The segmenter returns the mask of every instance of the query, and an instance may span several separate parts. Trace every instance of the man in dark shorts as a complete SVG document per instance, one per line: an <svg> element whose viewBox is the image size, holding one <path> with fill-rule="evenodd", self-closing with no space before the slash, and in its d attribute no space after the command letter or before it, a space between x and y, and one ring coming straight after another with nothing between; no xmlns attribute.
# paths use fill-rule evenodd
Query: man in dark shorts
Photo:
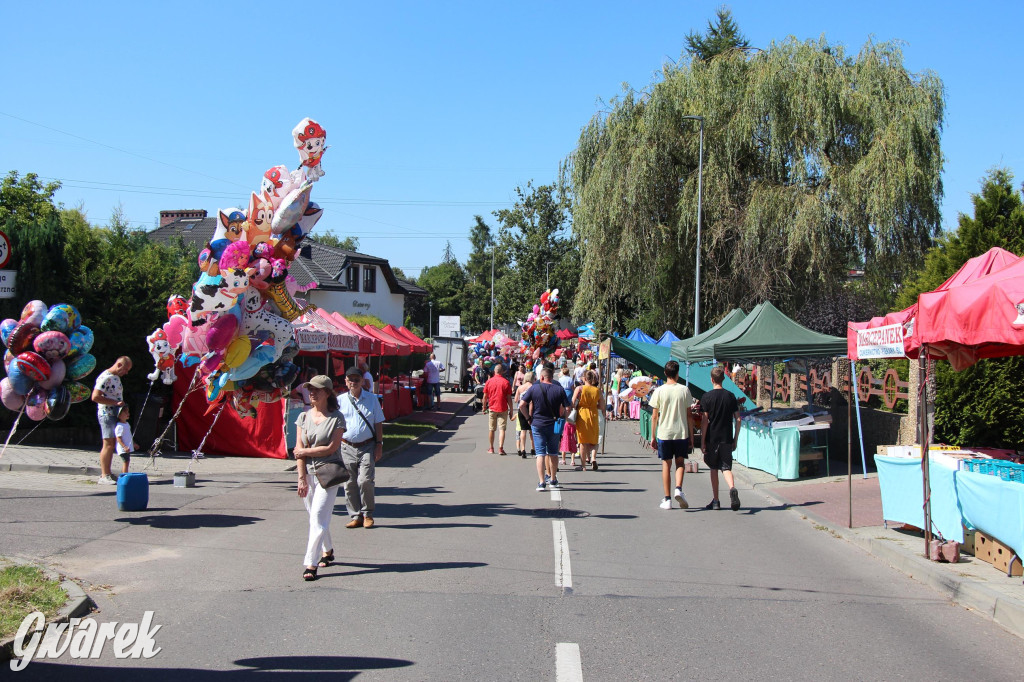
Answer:
<svg viewBox="0 0 1024 682"><path fill-rule="evenodd" d="M536 490L541 493L549 487L557 489L561 487L557 479L557 463L559 452L559 437L554 433L555 421L565 415L569 402L561 386L552 382L553 369L549 364L544 364L540 372L540 381L532 385L522 396L522 400L528 407L530 417L529 421L536 453L537 471L539 483Z"/></svg>
<svg viewBox="0 0 1024 682"><path fill-rule="evenodd" d="M692 396L686 385L678 382L679 363L671 359L664 367L666 383L656 389L649 400L649 404L653 409L651 428L651 447L656 450L662 463L662 474L665 493L659 508L667 510L671 508L671 475L673 460L676 466L676 483L674 496L680 508L685 509L689 506L681 487L683 483L685 464L691 450L689 413L692 401Z"/></svg>
<svg viewBox="0 0 1024 682"><path fill-rule="evenodd" d="M731 509L735 511L740 509L740 501L734 482L732 471L732 454L740 432L741 422L739 406L735 396L723 388L724 371L719 365L710 371L713 390L706 392L700 401L704 414L702 420L702 432L704 460L710 471L713 499L705 508L710 509L720 509L718 472L721 471L729 488Z"/></svg>

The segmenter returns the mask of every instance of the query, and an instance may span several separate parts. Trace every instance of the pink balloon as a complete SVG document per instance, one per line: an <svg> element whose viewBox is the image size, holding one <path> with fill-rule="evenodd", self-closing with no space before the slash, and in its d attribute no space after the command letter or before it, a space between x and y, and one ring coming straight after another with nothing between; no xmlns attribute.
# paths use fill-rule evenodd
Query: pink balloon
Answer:
<svg viewBox="0 0 1024 682"><path fill-rule="evenodd" d="M40 421L45 418L45 407L47 394L46 390L36 386L28 395L25 413L28 417L34 421Z"/></svg>
<svg viewBox="0 0 1024 682"><path fill-rule="evenodd" d="M58 359L51 363L51 372L49 378L43 381L38 382L40 387L48 390L56 387L62 383L66 375L66 366L63 360Z"/></svg>
<svg viewBox="0 0 1024 682"><path fill-rule="evenodd" d="M5 377L0 382L0 400L4 406L13 411L19 411L25 403L25 397L17 394L14 390L9 378Z"/></svg>
<svg viewBox="0 0 1024 682"><path fill-rule="evenodd" d="M219 317L212 323L206 333L206 344L210 350L220 351L225 349L235 336L238 329L238 320L233 314L226 314Z"/></svg>
<svg viewBox="0 0 1024 682"><path fill-rule="evenodd" d="M535 315L540 313L540 306L536 304L533 307L532 311Z"/></svg>

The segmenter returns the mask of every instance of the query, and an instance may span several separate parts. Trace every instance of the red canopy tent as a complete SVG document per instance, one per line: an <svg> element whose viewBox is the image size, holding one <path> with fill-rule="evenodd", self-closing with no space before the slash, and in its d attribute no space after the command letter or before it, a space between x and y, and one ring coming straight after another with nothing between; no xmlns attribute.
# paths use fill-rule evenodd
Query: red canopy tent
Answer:
<svg viewBox="0 0 1024 682"><path fill-rule="evenodd" d="M389 324L384 327L382 331L390 335L398 340L409 344L412 353L424 353L429 352L430 347L419 339L414 340L409 338L398 328L393 325Z"/></svg>
<svg viewBox="0 0 1024 682"><path fill-rule="evenodd" d="M426 341L421 338L417 336L404 326L400 326L399 331L401 332L407 337L428 349L422 352L431 352L433 348L432 344L427 343Z"/></svg>
<svg viewBox="0 0 1024 682"><path fill-rule="evenodd" d="M483 333L476 337L468 339L469 342L477 343L484 342L488 342L492 340L495 334L500 331L496 329L492 329Z"/></svg>
<svg viewBox="0 0 1024 682"><path fill-rule="evenodd" d="M893 312L881 317L876 317L866 322L848 322L848 354L852 361L871 357L902 357L917 358L920 350L921 340L916 332L921 328L916 322L920 301L901 311ZM928 295L948 291L1006 269L1010 265L1020 262L1021 258L1010 252L996 246L985 253L969 260L951 277ZM888 340L894 341L898 338L903 340L903 353L898 355L862 355L863 349L858 350L858 331L884 328L879 334L888 335Z"/></svg>
<svg viewBox="0 0 1024 682"><path fill-rule="evenodd" d="M409 344L399 341L382 330L366 324L363 328L367 333L376 338L382 343L380 354L384 355L403 356L412 353Z"/></svg>
<svg viewBox="0 0 1024 682"><path fill-rule="evenodd" d="M566 340L577 337L577 335L570 330L566 329L561 329L556 331L556 335L559 339Z"/></svg>
<svg viewBox="0 0 1024 682"><path fill-rule="evenodd" d="M915 338L918 344L926 346L929 358L947 359L956 370L961 370L984 358L1024 355L1024 258L1018 258L1016 262L993 273L957 287L922 294L919 298Z"/></svg>
<svg viewBox="0 0 1024 682"><path fill-rule="evenodd" d="M361 327L349 321L339 313L334 312L328 314L333 322L334 322L342 329L350 332L359 338L358 347L359 354L379 354L381 350L381 343L379 339L369 334Z"/></svg>

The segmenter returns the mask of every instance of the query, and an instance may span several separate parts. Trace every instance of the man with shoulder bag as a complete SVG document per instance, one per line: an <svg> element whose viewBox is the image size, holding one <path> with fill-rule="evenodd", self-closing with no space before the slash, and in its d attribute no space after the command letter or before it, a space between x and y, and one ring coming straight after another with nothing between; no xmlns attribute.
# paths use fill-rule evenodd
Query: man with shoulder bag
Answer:
<svg viewBox="0 0 1024 682"><path fill-rule="evenodd" d="M345 377L348 393L339 397L340 410L345 419L346 429L342 437L342 459L351 476L346 484L346 507L351 519L346 528L370 528L374 526L375 464L381 459L383 452L383 428L384 416L378 398L363 388L363 377L358 368L352 367L347 370Z"/></svg>

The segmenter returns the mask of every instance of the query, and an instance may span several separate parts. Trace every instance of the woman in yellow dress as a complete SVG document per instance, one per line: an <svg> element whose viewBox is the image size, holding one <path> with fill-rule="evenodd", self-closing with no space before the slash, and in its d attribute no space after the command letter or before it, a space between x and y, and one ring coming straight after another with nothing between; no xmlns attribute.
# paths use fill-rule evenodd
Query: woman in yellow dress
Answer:
<svg viewBox="0 0 1024 682"><path fill-rule="evenodd" d="M572 403L577 409L576 427L581 459L585 467L589 465L595 471L599 469L596 460L596 449L599 433L599 412L602 408L603 402L601 392L598 386L598 376L596 371L588 370L584 376L585 384L576 388L573 397Z"/></svg>

